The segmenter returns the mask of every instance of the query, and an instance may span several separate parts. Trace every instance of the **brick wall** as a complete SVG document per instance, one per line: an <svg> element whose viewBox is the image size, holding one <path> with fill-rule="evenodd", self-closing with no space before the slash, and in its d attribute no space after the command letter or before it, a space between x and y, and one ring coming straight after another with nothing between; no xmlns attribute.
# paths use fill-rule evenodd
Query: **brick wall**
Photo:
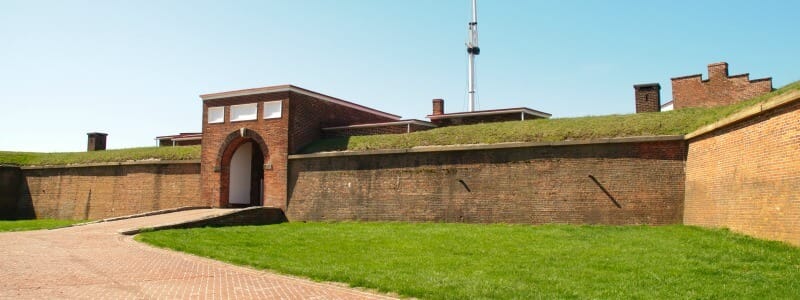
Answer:
<svg viewBox="0 0 800 300"><path fill-rule="evenodd" d="M672 78L672 88L674 108L678 109L690 107L707 107L727 105L767 93L772 91L772 82L771 78L766 78L754 80L750 80L748 74L744 74L732 76L728 76L728 64L723 62L709 65L708 68L709 78L703 81L700 74L682 77Z"/></svg>
<svg viewBox="0 0 800 300"><path fill-rule="evenodd" d="M800 95L793 102L755 115L689 140L686 174L686 205L684 222L689 225L724 227L761 238L780 240L800 246Z"/></svg>
<svg viewBox="0 0 800 300"><path fill-rule="evenodd" d="M184 206L204 206L208 204L199 199L199 163L166 163L79 167L22 168L23 179L18 200L21 206L29 205L29 207L17 207L18 211L29 210L33 215L21 217L72 219L98 219Z"/></svg>
<svg viewBox="0 0 800 300"><path fill-rule="evenodd" d="M520 148L479 149L459 151L420 152L338 156L300 155L290 158L288 216L289 221L323 220L490 222L526 223L673 224L682 221L685 144L681 138L664 141L653 141L552 146L543 145Z"/></svg>

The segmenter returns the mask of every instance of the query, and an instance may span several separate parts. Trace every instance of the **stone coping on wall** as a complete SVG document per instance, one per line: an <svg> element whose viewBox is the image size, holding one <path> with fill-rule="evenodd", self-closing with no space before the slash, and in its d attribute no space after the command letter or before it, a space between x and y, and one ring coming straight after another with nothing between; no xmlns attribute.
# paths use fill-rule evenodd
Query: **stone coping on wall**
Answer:
<svg viewBox="0 0 800 300"><path fill-rule="evenodd" d="M201 160L140 160L138 161L112 162L94 163L78 164L58 165L36 166L19 166L20 169L25 170L48 169L71 168L98 167L123 166L150 165L182 164L199 164Z"/></svg>
<svg viewBox="0 0 800 300"><path fill-rule="evenodd" d="M602 144L634 143L645 142L680 141L685 140L683 135L669 135L665 136L645 136L623 137L598 139L580 140L573 140L550 142L516 142L492 144L447 145L439 146L420 146L408 149L395 149L351 151L322 152L318 153L289 155L289 159L299 159L367 155L376 155L414 153L437 152L460 151L484 150L516 148L537 147L570 146L579 145Z"/></svg>
<svg viewBox="0 0 800 300"><path fill-rule="evenodd" d="M763 113L800 100L800 90L796 90L784 94L773 97L759 104L752 106L709 125L705 126L686 135L684 139L690 140L715 131L719 129L756 116Z"/></svg>

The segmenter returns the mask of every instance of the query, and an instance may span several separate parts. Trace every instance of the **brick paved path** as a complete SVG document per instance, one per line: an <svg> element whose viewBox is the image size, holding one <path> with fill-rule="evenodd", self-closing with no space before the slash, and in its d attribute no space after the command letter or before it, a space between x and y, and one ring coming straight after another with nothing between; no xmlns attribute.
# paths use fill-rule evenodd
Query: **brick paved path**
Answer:
<svg viewBox="0 0 800 300"><path fill-rule="evenodd" d="M110 222L52 230L0 233L0 299L391 299L387 297L329 284L315 282L227 264L186 254L155 248L133 241L131 237L117 234L118 230L169 223L201 217L220 212L210 209L202 209Z"/></svg>

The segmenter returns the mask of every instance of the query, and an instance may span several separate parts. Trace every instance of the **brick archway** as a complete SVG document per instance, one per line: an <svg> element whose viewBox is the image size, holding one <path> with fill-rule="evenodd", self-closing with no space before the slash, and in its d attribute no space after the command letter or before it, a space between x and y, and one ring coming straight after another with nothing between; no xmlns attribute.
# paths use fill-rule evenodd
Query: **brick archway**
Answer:
<svg viewBox="0 0 800 300"><path fill-rule="evenodd" d="M217 152L216 164L215 169L220 170L219 207L231 207L229 200L231 172L231 161L236 151L241 146L247 143L252 143L256 149L253 152L258 154L251 163L259 166L253 170L261 170L259 177L263 185L264 175L264 171L263 166L265 158L269 156L269 148L260 135L251 129L242 128L227 135L222 144ZM263 205L263 194L260 194L260 198L257 203L252 205Z"/></svg>

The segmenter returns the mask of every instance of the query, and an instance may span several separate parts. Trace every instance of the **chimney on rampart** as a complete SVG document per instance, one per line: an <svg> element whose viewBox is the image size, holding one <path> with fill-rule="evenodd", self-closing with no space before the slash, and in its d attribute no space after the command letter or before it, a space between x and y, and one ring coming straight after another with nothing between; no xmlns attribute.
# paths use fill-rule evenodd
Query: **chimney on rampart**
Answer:
<svg viewBox="0 0 800 300"><path fill-rule="evenodd" d="M106 140L108 134L104 133L96 132L87 133L88 136L87 151L95 151L106 150Z"/></svg>
<svg viewBox="0 0 800 300"><path fill-rule="evenodd" d="M635 97L636 113L653 112L660 112L660 88L661 90L660 84L656 83L649 83L647 84L642 84L634 85L635 93Z"/></svg>
<svg viewBox="0 0 800 300"><path fill-rule="evenodd" d="M432 99L433 107L432 115L440 115L444 114L444 100L442 99Z"/></svg>

